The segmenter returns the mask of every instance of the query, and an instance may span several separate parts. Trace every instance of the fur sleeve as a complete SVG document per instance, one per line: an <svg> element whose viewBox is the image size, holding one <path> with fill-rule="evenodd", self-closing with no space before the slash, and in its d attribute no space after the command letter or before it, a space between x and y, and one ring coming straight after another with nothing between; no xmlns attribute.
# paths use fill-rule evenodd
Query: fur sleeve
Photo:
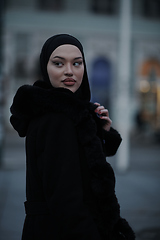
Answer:
<svg viewBox="0 0 160 240"><path fill-rule="evenodd" d="M108 131L102 130L103 141L103 145L104 151L106 156L111 156L115 155L121 143L122 139L120 135L115 129L111 128L110 131Z"/></svg>
<svg viewBox="0 0 160 240"><path fill-rule="evenodd" d="M92 114L92 116L97 126L97 135L101 140L103 148L106 157L107 156L111 156L115 155L117 151L122 140L121 136L120 135L115 129L111 127L109 132L103 129L103 125L107 122L104 120L99 118L95 112L94 111L95 105L94 107L92 103L92 108L93 108L91 112Z"/></svg>

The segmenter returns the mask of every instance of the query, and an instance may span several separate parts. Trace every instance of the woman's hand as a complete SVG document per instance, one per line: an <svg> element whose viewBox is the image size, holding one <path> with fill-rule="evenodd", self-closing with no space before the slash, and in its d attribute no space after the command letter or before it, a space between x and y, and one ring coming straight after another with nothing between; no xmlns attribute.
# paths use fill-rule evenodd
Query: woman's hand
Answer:
<svg viewBox="0 0 160 240"><path fill-rule="evenodd" d="M95 111L98 115L100 119L106 120L106 124L104 124L103 128L105 129L103 130L109 131L112 123L112 121L109 117L109 113L107 109L104 108L104 106L102 106L98 103L93 103L98 106L97 107L95 110Z"/></svg>

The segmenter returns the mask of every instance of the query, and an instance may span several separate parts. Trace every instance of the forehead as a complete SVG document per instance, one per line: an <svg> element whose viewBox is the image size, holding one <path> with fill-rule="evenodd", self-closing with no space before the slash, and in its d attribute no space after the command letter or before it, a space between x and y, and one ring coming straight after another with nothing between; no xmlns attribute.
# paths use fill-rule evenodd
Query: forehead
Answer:
<svg viewBox="0 0 160 240"><path fill-rule="evenodd" d="M58 47L52 52L51 57L58 56L65 57L69 56L78 57L82 57L82 54L78 47L75 46L70 44L64 44L66 45L62 45Z"/></svg>

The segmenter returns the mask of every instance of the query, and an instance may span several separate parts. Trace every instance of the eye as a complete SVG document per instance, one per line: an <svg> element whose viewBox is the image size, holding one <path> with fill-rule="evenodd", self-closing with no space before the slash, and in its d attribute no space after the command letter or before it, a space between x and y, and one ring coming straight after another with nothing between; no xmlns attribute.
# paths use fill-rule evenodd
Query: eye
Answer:
<svg viewBox="0 0 160 240"><path fill-rule="evenodd" d="M55 66L59 67L63 66L63 63L58 61L54 61L52 62Z"/></svg>
<svg viewBox="0 0 160 240"><path fill-rule="evenodd" d="M75 63L72 65L77 66L83 65L81 64L84 62L81 61L77 62L73 62Z"/></svg>

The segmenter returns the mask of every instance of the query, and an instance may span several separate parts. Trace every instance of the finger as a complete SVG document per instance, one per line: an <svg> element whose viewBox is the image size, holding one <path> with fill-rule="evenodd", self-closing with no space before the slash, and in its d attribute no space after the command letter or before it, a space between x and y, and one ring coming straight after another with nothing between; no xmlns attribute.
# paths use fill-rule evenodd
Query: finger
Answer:
<svg viewBox="0 0 160 240"><path fill-rule="evenodd" d="M99 112L104 109L105 109L104 106L99 106L95 109Z"/></svg>
<svg viewBox="0 0 160 240"><path fill-rule="evenodd" d="M107 109L104 109L100 110L99 114L102 114L104 117L104 115L108 117L109 117L109 111Z"/></svg>
<svg viewBox="0 0 160 240"><path fill-rule="evenodd" d="M100 113L100 110L104 109L103 108L103 106L101 106L97 105L97 109L96 107L95 112Z"/></svg>
<svg viewBox="0 0 160 240"><path fill-rule="evenodd" d="M106 120L108 125L111 125L112 124L112 120L108 117L104 116L100 116L101 119Z"/></svg>
<svg viewBox="0 0 160 240"><path fill-rule="evenodd" d="M98 106L100 106L100 104L96 102L94 104Z"/></svg>

